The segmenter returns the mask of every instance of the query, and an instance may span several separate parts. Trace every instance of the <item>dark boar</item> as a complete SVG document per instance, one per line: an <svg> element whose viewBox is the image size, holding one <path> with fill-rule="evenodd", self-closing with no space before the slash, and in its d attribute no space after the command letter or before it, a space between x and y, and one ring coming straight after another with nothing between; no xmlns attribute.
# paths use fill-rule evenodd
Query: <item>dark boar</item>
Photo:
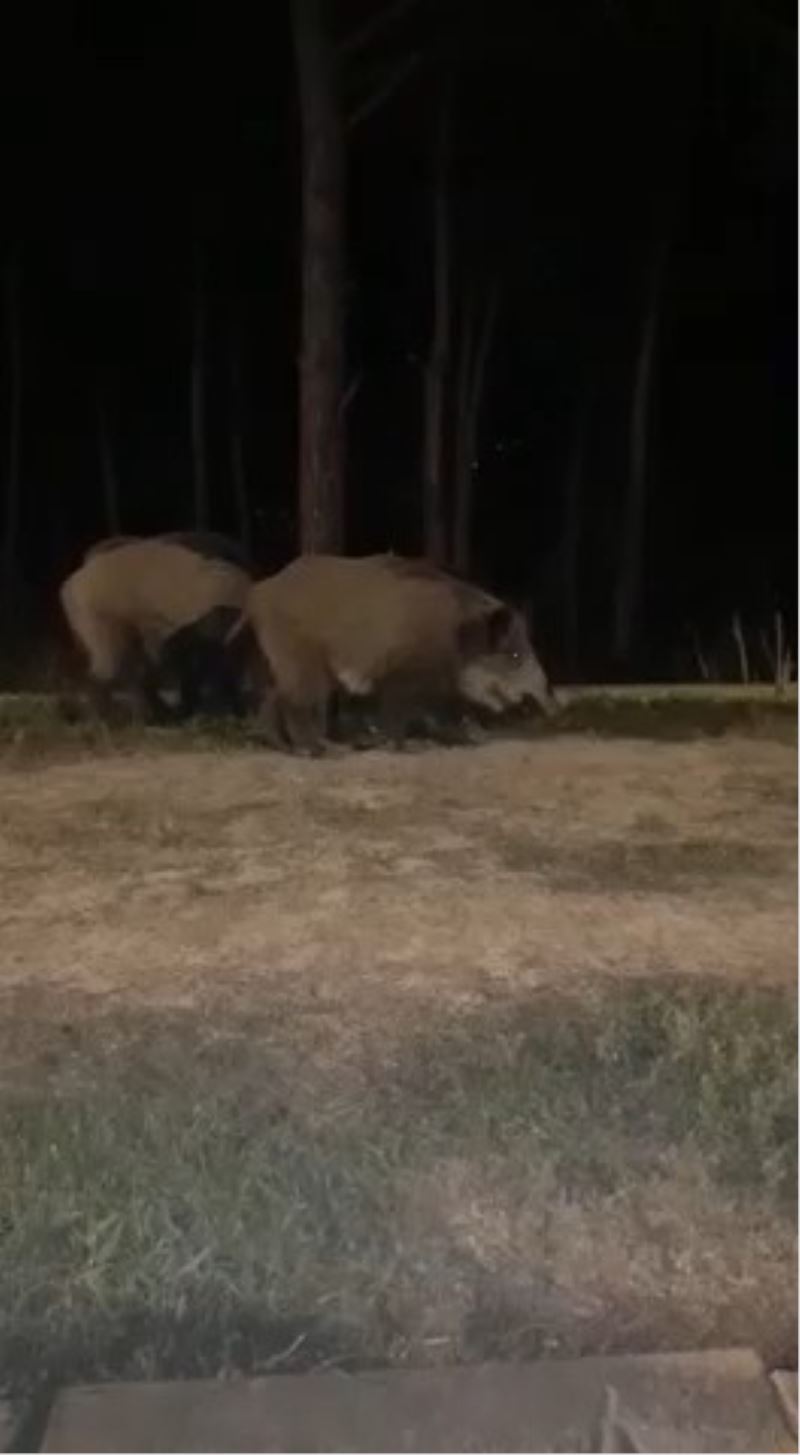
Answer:
<svg viewBox="0 0 800 1455"><path fill-rule="evenodd" d="M337 690L361 699L377 695L385 728L395 740L401 740L412 717L431 710L452 721L467 700L495 714L524 700L535 700L549 712L553 696L518 614L489 594L425 565L386 555L352 558L317 555L300 557L281 572L255 585L249 594L244 619L256 639L272 685L264 700L268 732L277 740L282 730L292 745L317 748L327 733L330 707Z"/></svg>
<svg viewBox="0 0 800 1455"><path fill-rule="evenodd" d="M215 676L222 692L235 695L230 657L224 644L233 622L239 618L252 581L247 573L232 562L207 557L174 542L133 539L93 551L61 587L60 600L72 633L88 657L91 692L100 711L108 711L114 687L130 682L147 711L158 718L166 709L159 690L167 671L178 678L181 712L186 715L197 707L205 684Z"/></svg>
<svg viewBox="0 0 800 1455"><path fill-rule="evenodd" d="M252 563L247 552L238 541L215 532L207 531L178 531L161 534L158 539L170 543L181 545L208 559L224 560L236 565L249 573L252 569Z"/></svg>

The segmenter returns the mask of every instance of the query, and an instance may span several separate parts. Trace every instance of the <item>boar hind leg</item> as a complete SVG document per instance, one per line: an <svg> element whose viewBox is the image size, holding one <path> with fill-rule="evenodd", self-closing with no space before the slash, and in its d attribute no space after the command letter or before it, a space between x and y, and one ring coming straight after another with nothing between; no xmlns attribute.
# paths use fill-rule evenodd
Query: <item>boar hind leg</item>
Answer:
<svg viewBox="0 0 800 1455"><path fill-rule="evenodd" d="M287 751L287 743L282 727L282 715L276 691L273 686L267 686L262 689L257 712L257 721L259 734L270 748L280 751Z"/></svg>
<svg viewBox="0 0 800 1455"><path fill-rule="evenodd" d="M122 677L129 650L129 645L125 631L116 623L100 617L87 617L82 624L80 635L89 659L88 694L91 710L103 720L109 723L116 715L115 710L114 689Z"/></svg>
<svg viewBox="0 0 800 1455"><path fill-rule="evenodd" d="M87 694L90 712L106 724L112 724L118 716L113 690L113 683L102 680L90 674L87 686Z"/></svg>

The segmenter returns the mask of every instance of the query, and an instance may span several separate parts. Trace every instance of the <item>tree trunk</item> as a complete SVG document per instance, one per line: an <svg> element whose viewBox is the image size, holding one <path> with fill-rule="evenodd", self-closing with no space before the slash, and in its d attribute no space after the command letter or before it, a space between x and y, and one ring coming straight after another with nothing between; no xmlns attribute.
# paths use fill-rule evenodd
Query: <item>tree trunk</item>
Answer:
<svg viewBox="0 0 800 1455"><path fill-rule="evenodd" d="M105 525L109 536L115 536L121 534L121 521L119 485L108 426L107 413L102 396L98 393L97 404L97 435L98 453L103 493Z"/></svg>
<svg viewBox="0 0 800 1455"><path fill-rule="evenodd" d="M305 552L338 552L343 546L344 492L343 488L345 411L343 407L344 357L343 277L345 217L345 167L343 119L336 84L336 64L320 0L292 0L291 9L302 121L302 297L299 418L299 512L301 549Z"/></svg>
<svg viewBox="0 0 800 1455"><path fill-rule="evenodd" d="M229 365L230 371L230 453L231 471L240 540L248 556L252 554L252 537L244 455L243 426L243 408L240 363L235 339L232 335L230 343Z"/></svg>
<svg viewBox="0 0 800 1455"><path fill-rule="evenodd" d="M433 324L430 349L424 380L424 429L422 471L423 483L423 530L425 555L437 564L445 564L447 552L447 537L444 480L444 416L450 337L450 241L447 196L448 109L445 104L442 109L435 161L433 207Z"/></svg>
<svg viewBox="0 0 800 1455"><path fill-rule="evenodd" d="M471 533L478 462L478 433L486 367L498 310L498 288L495 283L488 297L479 337L476 345L474 311L468 302L465 306L457 386L455 464L455 488L452 563L457 572L468 575L471 562Z"/></svg>
<svg viewBox="0 0 800 1455"><path fill-rule="evenodd" d="M453 522L451 560L454 570L467 575L469 564L469 526L473 487L474 431L470 417L470 397L475 348L475 298L470 292L462 302L455 395L455 434L453 468L454 478Z"/></svg>
<svg viewBox="0 0 800 1455"><path fill-rule="evenodd" d="M2 569L3 573L2 592L7 609L12 606L18 578L18 553L21 493L20 461L21 443L22 364L21 333L20 272L17 264L12 261L6 267L4 283L6 324L9 350L9 425Z"/></svg>
<svg viewBox="0 0 800 1455"><path fill-rule="evenodd" d="M569 455L565 479L562 543L562 584L563 634L566 663L571 674L575 672L578 664L580 625L580 558L584 457L590 402L588 396L580 406L573 440Z"/></svg>
<svg viewBox="0 0 800 1455"><path fill-rule="evenodd" d="M209 505L205 426L205 363L206 341L206 303L202 265L198 259L195 271L194 323L191 377L191 421L194 497L194 525L197 530L206 530L209 525Z"/></svg>
<svg viewBox="0 0 800 1455"><path fill-rule="evenodd" d="M615 659L621 663L629 658L634 643L637 614L640 608L648 480L647 475L647 448L655 352L661 297L667 254L667 243L662 240L657 247L651 272L636 366L630 418L630 471L621 527L620 553L615 602L612 646Z"/></svg>

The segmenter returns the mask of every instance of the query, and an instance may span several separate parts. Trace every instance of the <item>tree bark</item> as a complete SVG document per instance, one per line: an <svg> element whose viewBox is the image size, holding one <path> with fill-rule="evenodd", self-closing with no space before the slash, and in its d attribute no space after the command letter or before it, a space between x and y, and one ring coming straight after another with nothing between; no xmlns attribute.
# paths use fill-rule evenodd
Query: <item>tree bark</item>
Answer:
<svg viewBox="0 0 800 1455"><path fill-rule="evenodd" d="M119 483L108 426L107 412L102 395L98 393L97 402L97 442L103 494L105 525L109 536L115 536L121 534L121 517Z"/></svg>
<svg viewBox="0 0 800 1455"><path fill-rule="evenodd" d="M299 418L299 503L300 545L304 552L338 552L343 546L344 491L343 486L345 411L343 407L345 349L344 342L343 283L345 217L345 161L343 117L336 82L336 63L320 0L292 0L291 8L302 123L302 299Z"/></svg>
<svg viewBox="0 0 800 1455"><path fill-rule="evenodd" d="M457 387L456 422L454 515L452 561L454 567L460 574L468 574L471 562L471 538L478 459L478 434L486 368L497 316L499 299L498 285L494 283L487 299L480 331L476 341L474 310L469 302L465 304Z"/></svg>
<svg viewBox="0 0 800 1455"><path fill-rule="evenodd" d="M244 455L243 422L243 409L240 362L235 337L230 339L229 366L230 400L230 462L239 536L248 556L252 554L252 537Z"/></svg>
<svg viewBox="0 0 800 1455"><path fill-rule="evenodd" d="M460 331L455 392L454 492L451 561L456 572L467 573L469 564L469 519L473 486L472 469L474 454L474 431L470 426L470 397L475 348L475 296L470 292L465 297L461 305Z"/></svg>
<svg viewBox="0 0 800 1455"><path fill-rule="evenodd" d="M580 406L565 476L563 527L562 536L562 579L565 658L570 672L574 673L578 665L580 626L580 553L582 521L583 474L590 401L588 396Z"/></svg>
<svg viewBox="0 0 800 1455"><path fill-rule="evenodd" d="M429 355L424 378L424 429L422 471L423 481L423 530L425 554L437 564L446 564L447 539L444 473L444 413L448 366L451 323L450 282L450 235L447 196L447 167L449 116L446 103L442 109L435 159L433 205L433 323Z"/></svg>
<svg viewBox="0 0 800 1455"><path fill-rule="evenodd" d="M621 525L619 564L615 599L612 648L615 659L620 663L629 659L635 638L637 614L640 608L648 482L647 473L647 450L655 353L662 291L667 255L667 241L661 240L656 248L645 305L633 387L630 422L630 469Z"/></svg>
<svg viewBox="0 0 800 1455"><path fill-rule="evenodd" d="M194 321L191 382L191 423L194 491L194 523L196 529L203 530L209 527L209 504L205 425L205 364L206 342L206 302L202 262L198 257L195 267Z"/></svg>
<svg viewBox="0 0 800 1455"><path fill-rule="evenodd" d="M17 565L20 521L21 483L20 465L21 453L22 356L21 335L20 271L17 263L13 261L6 266L4 284L10 389L9 406L9 425L2 568L3 572L2 590L6 606L12 606L17 580Z"/></svg>

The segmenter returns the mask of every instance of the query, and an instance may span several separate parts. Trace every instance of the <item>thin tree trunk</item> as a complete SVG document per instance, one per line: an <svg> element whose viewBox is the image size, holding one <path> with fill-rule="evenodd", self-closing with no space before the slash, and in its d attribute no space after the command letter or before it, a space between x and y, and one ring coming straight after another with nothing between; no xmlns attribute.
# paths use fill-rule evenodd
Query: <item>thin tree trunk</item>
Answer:
<svg viewBox="0 0 800 1455"><path fill-rule="evenodd" d="M623 662L629 658L634 640L637 614L640 608L648 480L647 475L647 450L655 351L667 250L666 241L662 240L656 249L645 308L635 374L630 421L630 466L628 488L623 510L613 629L613 651L616 661Z"/></svg>
<svg viewBox="0 0 800 1455"><path fill-rule="evenodd" d="M252 553L252 537L244 455L243 426L243 407L240 362L235 338L231 336L229 361L230 373L230 461L239 536L248 556Z"/></svg>
<svg viewBox="0 0 800 1455"><path fill-rule="evenodd" d="M450 236L447 195L448 111L446 103L442 109L435 161L433 208L433 306L434 314L430 350L424 377L424 429L422 471L423 481L423 530L425 554L434 562L445 564L447 550L447 537L444 480L444 416L451 324L450 283Z"/></svg>
<svg viewBox="0 0 800 1455"><path fill-rule="evenodd" d="M10 385L9 422L4 534L3 539L3 594L7 608L12 605L17 581L17 570L21 493L21 476L20 472L22 379L20 272L17 262L12 261L6 267L4 283L6 324L9 352L8 356Z"/></svg>
<svg viewBox="0 0 800 1455"><path fill-rule="evenodd" d="M199 531L209 527L209 504L205 425L205 364L206 342L206 301L202 265L198 258L195 269L194 321L191 378L191 421L194 497L194 525Z"/></svg>
<svg viewBox="0 0 800 1455"><path fill-rule="evenodd" d="M455 493L452 561L455 569L462 574L468 574L471 562L471 535L478 462L478 435L486 369L499 306L499 289L495 282L487 299L480 333L476 345L474 311L466 304L457 389L455 465Z"/></svg>
<svg viewBox="0 0 800 1455"><path fill-rule="evenodd" d="M109 536L119 535L121 531L121 519L119 483L108 426L107 411L102 397L98 392L97 403L97 443L103 493L105 524Z"/></svg>
<svg viewBox="0 0 800 1455"><path fill-rule="evenodd" d="M451 561L455 570L466 574L469 566L469 518L472 489L472 467L473 455L470 422L470 400L472 373L474 365L476 313L474 294L470 291L466 294L461 309L454 415L455 435L453 458L454 492Z"/></svg>
<svg viewBox="0 0 800 1455"><path fill-rule="evenodd" d="M299 512L301 549L306 552L339 551L343 543L344 490L343 486L345 410L340 407L344 391L344 338L343 283L345 219L345 160L343 119L336 84L336 64L320 0L292 0L291 9L302 121L302 302L299 417Z"/></svg>
<svg viewBox="0 0 800 1455"><path fill-rule="evenodd" d="M587 395L580 407L573 440L569 455L565 480L562 551L563 612L566 661L570 672L574 673L578 665L580 625L580 551L582 527L583 479L585 445L590 403Z"/></svg>

